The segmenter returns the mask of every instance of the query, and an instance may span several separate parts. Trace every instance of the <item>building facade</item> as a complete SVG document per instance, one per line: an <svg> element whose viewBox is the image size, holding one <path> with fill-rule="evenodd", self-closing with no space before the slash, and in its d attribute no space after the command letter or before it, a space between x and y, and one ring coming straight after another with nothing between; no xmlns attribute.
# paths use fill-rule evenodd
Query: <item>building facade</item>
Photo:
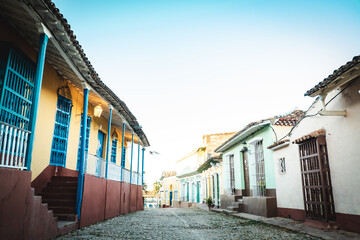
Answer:
<svg viewBox="0 0 360 240"><path fill-rule="evenodd" d="M161 177L160 180L161 185L162 183L161 200L161 205L165 207L170 207L174 206L174 201L179 201L180 197L179 195L179 191L180 187L179 180L176 176L176 172L174 171L166 171L164 172L163 172Z"/></svg>
<svg viewBox="0 0 360 240"><path fill-rule="evenodd" d="M222 154L223 165L222 172L223 191L221 195L221 208L258 215L269 217L276 216L276 205L275 176L272 152L266 148L287 134L298 119L304 113L301 111L295 111L291 114L280 118L271 118L251 123L244 128L214 151Z"/></svg>
<svg viewBox="0 0 360 240"><path fill-rule="evenodd" d="M5 209L0 216L0 235L7 239L47 239L63 233L64 229L58 228L57 221L68 221L69 225L66 229L81 227L124 213L143 209L142 196L142 186L144 151L149 143L137 120L124 103L103 83L87 58L66 20L51 1L34 0L25 3L18 1L1 1L0 6L0 101L0 147L1 209Z"/></svg>
<svg viewBox="0 0 360 240"><path fill-rule="evenodd" d="M360 151L358 147L360 129L359 125L360 119L360 84L359 75L360 57L358 56L340 68L313 88L307 91L305 95L317 98L307 111L305 116L292 131L291 135L269 147L273 152L276 169L276 189L278 209L278 216L304 221L312 225L325 227L332 226L349 231L360 232L360 192L359 188L360 178L358 171L360 167L359 157Z"/></svg>

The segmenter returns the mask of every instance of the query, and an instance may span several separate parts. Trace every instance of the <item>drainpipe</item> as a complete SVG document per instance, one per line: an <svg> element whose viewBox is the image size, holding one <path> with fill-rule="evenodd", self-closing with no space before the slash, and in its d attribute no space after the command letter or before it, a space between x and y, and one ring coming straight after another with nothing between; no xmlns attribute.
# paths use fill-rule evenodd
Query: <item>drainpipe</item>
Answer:
<svg viewBox="0 0 360 240"><path fill-rule="evenodd" d="M131 156L130 171L130 184L132 184L132 170L133 156L133 147L134 137L134 133L132 133L132 137L131 150Z"/></svg>
<svg viewBox="0 0 360 240"><path fill-rule="evenodd" d="M122 142L122 146L121 157L121 163L120 161L121 169L120 167L121 171L121 181L123 181L123 170L122 172L124 165L123 167L122 160L124 150L124 146L125 132L125 121L123 124Z"/></svg>
<svg viewBox="0 0 360 240"><path fill-rule="evenodd" d="M35 83L32 103L31 112L31 119L30 123L29 130L31 133L29 137L28 148L28 150L26 154L26 166L28 171L31 171L31 164L34 140L35 136L35 132L36 122L40 97L43 75L45 60L46 50L48 39L49 38L47 34L43 33L40 36L40 43L38 57L37 62L37 66L35 78L34 84Z"/></svg>
<svg viewBox="0 0 360 240"><path fill-rule="evenodd" d="M111 133L110 135L111 131L111 127L112 113L113 108L112 105L109 105L110 114L109 117L108 134L107 142L106 157L106 162L105 179L109 178L108 177L108 170L109 154L109 148Z"/></svg>
<svg viewBox="0 0 360 240"><path fill-rule="evenodd" d="M138 155L137 170L137 180L136 184L138 185L139 179L139 168L140 154L140 138L138 141Z"/></svg>
<svg viewBox="0 0 360 240"><path fill-rule="evenodd" d="M143 182L144 168L144 156L145 148L143 148L142 151L142 184L143 186Z"/></svg>
<svg viewBox="0 0 360 240"><path fill-rule="evenodd" d="M76 212L78 216L78 220L80 220L81 207L82 203L83 188L84 182L84 173L85 165L84 167L85 161L85 146L86 136L87 120L88 104L89 86L86 84L84 84L84 88L83 107L83 114L82 123L81 134L80 132L82 139L81 137L80 150L81 148L80 157L80 162L78 180L77 196L76 201Z"/></svg>

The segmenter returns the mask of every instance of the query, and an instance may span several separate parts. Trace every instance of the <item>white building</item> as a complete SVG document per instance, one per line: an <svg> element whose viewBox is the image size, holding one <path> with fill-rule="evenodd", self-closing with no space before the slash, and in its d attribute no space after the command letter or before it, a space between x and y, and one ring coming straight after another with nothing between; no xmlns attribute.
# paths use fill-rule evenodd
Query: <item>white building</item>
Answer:
<svg viewBox="0 0 360 240"><path fill-rule="evenodd" d="M357 232L360 232L360 150L359 146L360 138L360 82L359 78L360 72L360 57L358 56L340 68L313 88L306 92L305 96L318 97L308 110L305 117L293 129L290 135L269 147L273 152L275 167L276 189L278 212L278 216L289 217L298 220L302 220L309 224L323 226L336 225L341 229Z"/></svg>

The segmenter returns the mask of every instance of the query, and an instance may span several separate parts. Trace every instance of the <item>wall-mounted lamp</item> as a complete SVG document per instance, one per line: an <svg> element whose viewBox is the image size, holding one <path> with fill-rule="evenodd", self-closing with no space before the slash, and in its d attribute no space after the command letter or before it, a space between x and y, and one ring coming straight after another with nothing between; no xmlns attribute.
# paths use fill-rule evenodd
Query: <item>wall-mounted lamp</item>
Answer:
<svg viewBox="0 0 360 240"><path fill-rule="evenodd" d="M247 144L246 141L243 141L242 144L245 145Z"/></svg>
<svg viewBox="0 0 360 240"><path fill-rule="evenodd" d="M94 117L100 117L102 113L103 109L101 106L102 105L97 105L94 109Z"/></svg>
<svg viewBox="0 0 360 240"><path fill-rule="evenodd" d="M115 130L112 135L112 140L114 140L118 139L118 135Z"/></svg>

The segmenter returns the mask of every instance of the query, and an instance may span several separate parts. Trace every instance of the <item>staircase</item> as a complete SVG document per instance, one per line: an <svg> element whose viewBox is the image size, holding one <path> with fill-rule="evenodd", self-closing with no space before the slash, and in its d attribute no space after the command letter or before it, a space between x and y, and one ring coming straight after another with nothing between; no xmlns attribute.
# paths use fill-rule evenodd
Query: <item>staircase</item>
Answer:
<svg viewBox="0 0 360 240"><path fill-rule="evenodd" d="M232 202L232 205L227 207L229 211L236 212L243 212L244 210L243 200L241 195L235 195L234 198L235 196L234 200L236 201Z"/></svg>
<svg viewBox="0 0 360 240"><path fill-rule="evenodd" d="M60 226L65 225L60 221L69 221L77 223L77 217L75 208L76 204L76 199L78 179L77 177L61 176L53 176L50 181L40 194L42 197L42 202L48 204L48 209L53 211L55 217L57 217Z"/></svg>

